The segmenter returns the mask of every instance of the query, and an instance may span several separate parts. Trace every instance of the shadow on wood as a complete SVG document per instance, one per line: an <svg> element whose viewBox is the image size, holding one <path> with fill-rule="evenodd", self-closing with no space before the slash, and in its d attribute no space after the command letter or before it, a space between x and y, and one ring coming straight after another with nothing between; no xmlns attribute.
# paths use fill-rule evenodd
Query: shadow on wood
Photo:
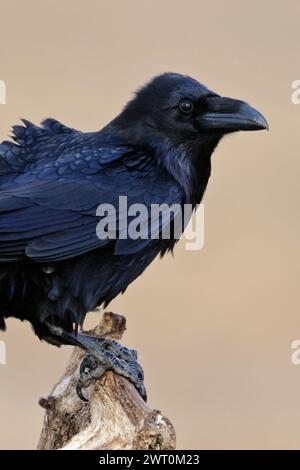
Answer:
<svg viewBox="0 0 300 470"><path fill-rule="evenodd" d="M76 385L79 374L79 367L85 354L80 348L74 348L73 352L63 375L47 398L41 398L39 403L45 410L44 422L38 446L39 450L53 449L94 450L139 450L158 450L175 449L175 430L171 423L160 411L150 408L143 400L132 384L125 378L110 371L106 372L102 378L88 388L90 402L86 403L80 400L76 392ZM126 328L126 319L122 316L109 312L105 312L99 325L88 333L96 336L107 337L119 340L122 336Z"/></svg>

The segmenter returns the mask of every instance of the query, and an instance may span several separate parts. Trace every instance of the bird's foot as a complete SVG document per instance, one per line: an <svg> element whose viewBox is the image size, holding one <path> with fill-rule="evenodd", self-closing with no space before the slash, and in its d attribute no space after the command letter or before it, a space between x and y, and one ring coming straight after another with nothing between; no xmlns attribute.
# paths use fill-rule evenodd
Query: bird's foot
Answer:
<svg viewBox="0 0 300 470"><path fill-rule="evenodd" d="M144 372L137 360L137 351L129 349L112 339L95 336L90 336L82 333L66 332L60 327L49 324L47 325L52 334L59 336L61 340L67 344L71 344L79 347L87 352L87 356L83 360L80 367L80 376L76 388L78 396L84 401L88 401L82 393L82 389L88 387L97 380L101 378L106 371L111 370L131 381L143 399L147 400L146 390L144 384Z"/></svg>
<svg viewBox="0 0 300 470"><path fill-rule="evenodd" d="M136 351L124 347L114 340L110 339L83 335L89 341L95 342L97 350L95 355L95 349L89 351L87 355L83 360L80 366L80 376L76 388L78 396L84 401L88 401L82 393L82 389L88 387L97 380L101 378L106 371L111 370L118 374L123 376L131 381L143 399L147 400L146 390L143 382L144 378L143 370L137 361L137 355Z"/></svg>

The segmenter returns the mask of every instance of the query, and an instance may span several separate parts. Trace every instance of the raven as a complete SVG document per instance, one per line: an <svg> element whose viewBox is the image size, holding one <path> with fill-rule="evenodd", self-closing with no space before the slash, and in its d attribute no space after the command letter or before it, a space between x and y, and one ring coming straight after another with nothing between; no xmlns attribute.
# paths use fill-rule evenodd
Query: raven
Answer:
<svg viewBox="0 0 300 470"><path fill-rule="evenodd" d="M137 92L121 113L100 131L84 133L64 125L54 119L46 119L40 127L24 119L22 124L13 127L13 141L5 141L0 144L0 329L5 330L5 318L14 317L29 321L38 337L54 345L71 344L79 346L89 352L98 365L102 361L103 370L111 368L128 377L144 397L143 374L134 353L112 341L96 341L77 331L83 323L87 312L102 304L106 305L140 275L155 258L173 249L177 240L173 235L169 239L121 237L118 230L115 238L99 238L96 233L98 205L104 203L117 207L119 196L127 196L128 205L141 203L148 207L154 204L190 204L195 208L202 198L211 172L211 155L224 134L242 130L257 130L269 128L265 118L256 110L244 102L219 95L192 78L175 73L165 73L156 77Z"/></svg>

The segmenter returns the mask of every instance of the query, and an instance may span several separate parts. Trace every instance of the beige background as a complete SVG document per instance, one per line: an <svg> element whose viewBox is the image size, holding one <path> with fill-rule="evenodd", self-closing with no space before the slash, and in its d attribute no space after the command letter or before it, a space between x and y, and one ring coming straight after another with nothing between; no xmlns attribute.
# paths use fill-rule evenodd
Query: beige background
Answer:
<svg viewBox="0 0 300 470"><path fill-rule="evenodd" d="M224 139L213 156L213 174L205 197L206 213L205 248L199 252L186 252L183 245L177 247L175 255L156 262L120 297L111 304L111 309L126 314L129 326L125 343L138 349L146 372L146 379L151 405L162 409L176 425L179 448L213 449L218 448L300 448L300 368L291 364L291 342L300 337L299 288L299 179L300 175L299 142L300 107L291 103L291 82L300 78L299 62L300 36L300 5L299 1L221 0L199 1L144 0L28 1L1 0L0 55L0 78L7 83L7 104L0 106L2 140L9 132L9 128L23 116L37 123L51 115L71 126L86 130L97 130L116 115L135 89L155 74L165 71L175 71L191 75L222 94L247 100L262 111L269 120L271 132L243 133ZM58 349L39 342L32 334L29 326L10 319L7 333L0 336L7 343L7 366L0 366L0 448L35 448L42 422L42 411L37 404L38 398L46 394L63 369L70 352L68 348ZM98 318L92 316L87 323L94 324Z"/></svg>

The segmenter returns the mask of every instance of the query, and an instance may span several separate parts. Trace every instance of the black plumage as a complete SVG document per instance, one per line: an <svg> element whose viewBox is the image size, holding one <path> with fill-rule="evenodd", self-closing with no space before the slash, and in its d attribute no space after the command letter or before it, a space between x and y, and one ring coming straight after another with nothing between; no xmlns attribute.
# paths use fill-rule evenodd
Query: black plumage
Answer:
<svg viewBox="0 0 300 470"><path fill-rule="evenodd" d="M142 273L158 254L163 254L174 247L175 239L130 239L100 240L96 234L97 217L96 211L99 204L108 203L117 207L120 194L128 197L128 204L142 203L149 207L154 203L189 203L195 205L201 201L210 175L212 152L224 134L240 130L264 129L268 124L259 113L243 102L221 97L191 78L171 73L158 76L138 92L136 96L112 122L99 132L84 133L67 127L53 119L48 119L39 127L26 120L19 126L13 126L14 142L4 141L0 146L0 328L5 329L5 318L12 316L30 321L39 337L57 344L44 321L63 326L66 331L71 331L74 323L82 324L87 312L99 305L108 303Z"/></svg>

